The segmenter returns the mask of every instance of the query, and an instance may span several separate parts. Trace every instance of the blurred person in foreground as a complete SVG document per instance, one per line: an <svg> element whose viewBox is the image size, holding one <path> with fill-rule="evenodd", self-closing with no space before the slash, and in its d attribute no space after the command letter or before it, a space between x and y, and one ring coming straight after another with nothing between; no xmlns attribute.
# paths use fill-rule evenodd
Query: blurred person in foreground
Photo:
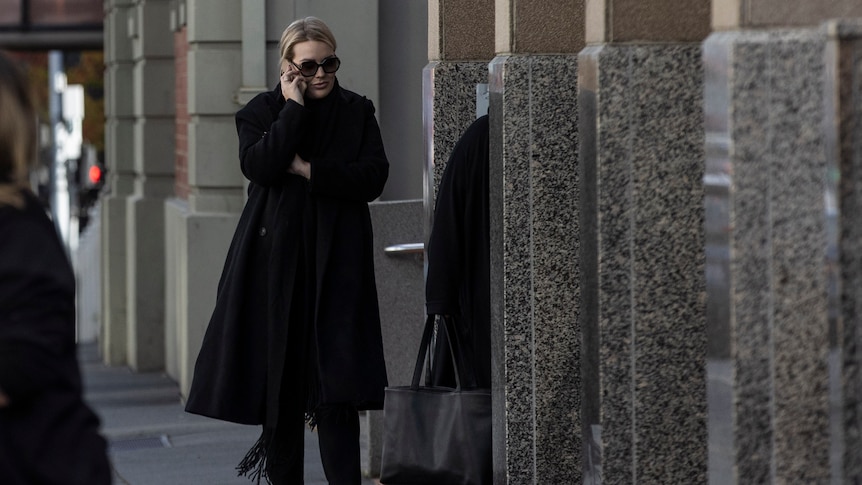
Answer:
<svg viewBox="0 0 862 485"><path fill-rule="evenodd" d="M9 59L0 52L0 483L7 485L109 485L111 480L105 440L98 434L99 420L83 401L81 377L76 357L75 326L75 279L64 249L52 223L28 185L29 171L35 159L37 120L23 76Z"/></svg>

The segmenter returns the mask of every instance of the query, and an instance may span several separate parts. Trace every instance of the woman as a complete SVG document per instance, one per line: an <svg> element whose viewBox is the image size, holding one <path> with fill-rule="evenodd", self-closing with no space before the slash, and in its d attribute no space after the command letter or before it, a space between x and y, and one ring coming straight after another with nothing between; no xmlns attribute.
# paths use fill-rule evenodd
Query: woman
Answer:
<svg viewBox="0 0 862 485"><path fill-rule="evenodd" d="M41 204L28 187L29 172L36 155L36 117L23 77L6 57L0 54L0 482L7 485L52 484L61 485L110 485L111 479L105 441L98 433L99 419L82 401L82 385L76 355L75 328L75 279L64 249Z"/></svg>
<svg viewBox="0 0 862 485"><path fill-rule="evenodd" d="M249 181L249 196L230 248L219 285L217 301L197 362L186 411L235 422L264 425L262 436L237 469L258 479L263 473L273 484L302 483L304 422L317 427L323 468L331 484L357 484L361 482L358 410L382 408L386 380L373 262L371 221L367 203L380 196L388 175L388 163L371 101L341 87L335 75L340 65L332 32L321 20L310 17L290 23L280 39L281 78L274 90L258 95L236 114L241 170Z"/></svg>

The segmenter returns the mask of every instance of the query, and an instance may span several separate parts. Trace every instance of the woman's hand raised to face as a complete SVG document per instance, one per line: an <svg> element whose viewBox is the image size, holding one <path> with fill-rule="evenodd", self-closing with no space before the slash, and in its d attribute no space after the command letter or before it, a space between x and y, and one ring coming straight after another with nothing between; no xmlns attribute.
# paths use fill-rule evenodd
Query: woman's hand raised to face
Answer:
<svg viewBox="0 0 862 485"><path fill-rule="evenodd" d="M289 68L281 73L280 81L282 94L285 100L292 99L301 105L304 105L304 98L303 98L307 85L303 76L291 66Z"/></svg>

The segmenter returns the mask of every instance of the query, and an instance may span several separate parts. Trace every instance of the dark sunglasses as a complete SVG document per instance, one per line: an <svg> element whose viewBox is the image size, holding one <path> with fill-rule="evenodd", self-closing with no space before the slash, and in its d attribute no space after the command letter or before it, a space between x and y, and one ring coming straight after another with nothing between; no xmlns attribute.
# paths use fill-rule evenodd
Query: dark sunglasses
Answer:
<svg viewBox="0 0 862 485"><path fill-rule="evenodd" d="M305 77L312 77L316 75L318 68L322 67L325 74L326 73L334 73L340 68L340 58L333 56L324 59L322 63L318 63L314 61L305 61L298 65L294 62L290 61L293 66Z"/></svg>

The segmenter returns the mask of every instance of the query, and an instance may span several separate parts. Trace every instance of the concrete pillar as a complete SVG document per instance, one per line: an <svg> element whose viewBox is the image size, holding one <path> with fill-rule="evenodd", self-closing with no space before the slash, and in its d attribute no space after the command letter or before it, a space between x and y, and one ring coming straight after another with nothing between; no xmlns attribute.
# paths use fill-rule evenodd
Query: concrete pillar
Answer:
<svg viewBox="0 0 862 485"><path fill-rule="evenodd" d="M582 355L584 466L586 483L707 483L706 379L706 337L704 321L703 174L703 72L699 42L709 33L709 1L680 2L671 0L608 0L587 2L587 46L579 56L581 260L583 351Z"/></svg>
<svg viewBox="0 0 862 485"><path fill-rule="evenodd" d="M862 16L862 6L857 2L792 2L792 7L756 0L741 9L737 2L713 2L715 32L705 41L707 146L707 304L710 333L723 336L726 348L710 350L710 435L717 437L710 472L718 483L852 483L859 480L860 461L855 433L859 427L857 290L851 286L859 279L853 253L858 242L850 221L857 202L855 171L857 154L851 148L859 130L848 129L858 117L858 106L849 93L859 89L848 53L853 51L859 31L825 28L821 22L830 18ZM846 297L840 310L835 302Z"/></svg>
<svg viewBox="0 0 862 485"><path fill-rule="evenodd" d="M134 192L126 201L126 240L127 244L126 279L128 330L127 328L127 358L129 366L135 370L159 370L164 368L164 288L165 268L164 245L164 200L173 192L174 156L174 88L173 37L170 28L170 0L137 0L130 16L130 25L134 63L132 75L134 124Z"/></svg>
<svg viewBox="0 0 862 485"><path fill-rule="evenodd" d="M578 218L577 52L584 46L584 2L571 0L531 1L496 0L495 7L495 41L497 57L490 63L490 165L492 345L492 398L494 413L494 483L581 483L580 356Z"/></svg>
<svg viewBox="0 0 862 485"><path fill-rule="evenodd" d="M281 31L275 28L267 29L265 4L263 0L240 2L228 0L185 0L174 7L175 28L183 32L178 38L177 50L185 52L185 89L177 105L186 108L179 121L187 134L185 141L185 186L179 186L163 206L167 227L165 248L168 265L166 279L174 294L167 296L166 322L171 322L171 330L166 336L166 346L175 349L175 355L168 356L171 375L179 383L181 394L187 397L198 352L215 303L217 287L229 245L243 205L243 180L238 161L238 145L234 119L235 112L254 95L269 88L266 79L277 79L276 49L272 44L278 41Z"/></svg>
<svg viewBox="0 0 862 485"><path fill-rule="evenodd" d="M103 360L110 365L121 365L126 363L127 353L127 318L126 263L127 254L126 233L127 213L126 200L133 191L134 179L134 153L133 68L132 39L130 30L134 9L133 0L112 0L106 2L104 27L105 43L105 105L106 117L105 154L110 192L103 198L101 211L102 257L101 265L102 279L102 322L100 346Z"/></svg>

